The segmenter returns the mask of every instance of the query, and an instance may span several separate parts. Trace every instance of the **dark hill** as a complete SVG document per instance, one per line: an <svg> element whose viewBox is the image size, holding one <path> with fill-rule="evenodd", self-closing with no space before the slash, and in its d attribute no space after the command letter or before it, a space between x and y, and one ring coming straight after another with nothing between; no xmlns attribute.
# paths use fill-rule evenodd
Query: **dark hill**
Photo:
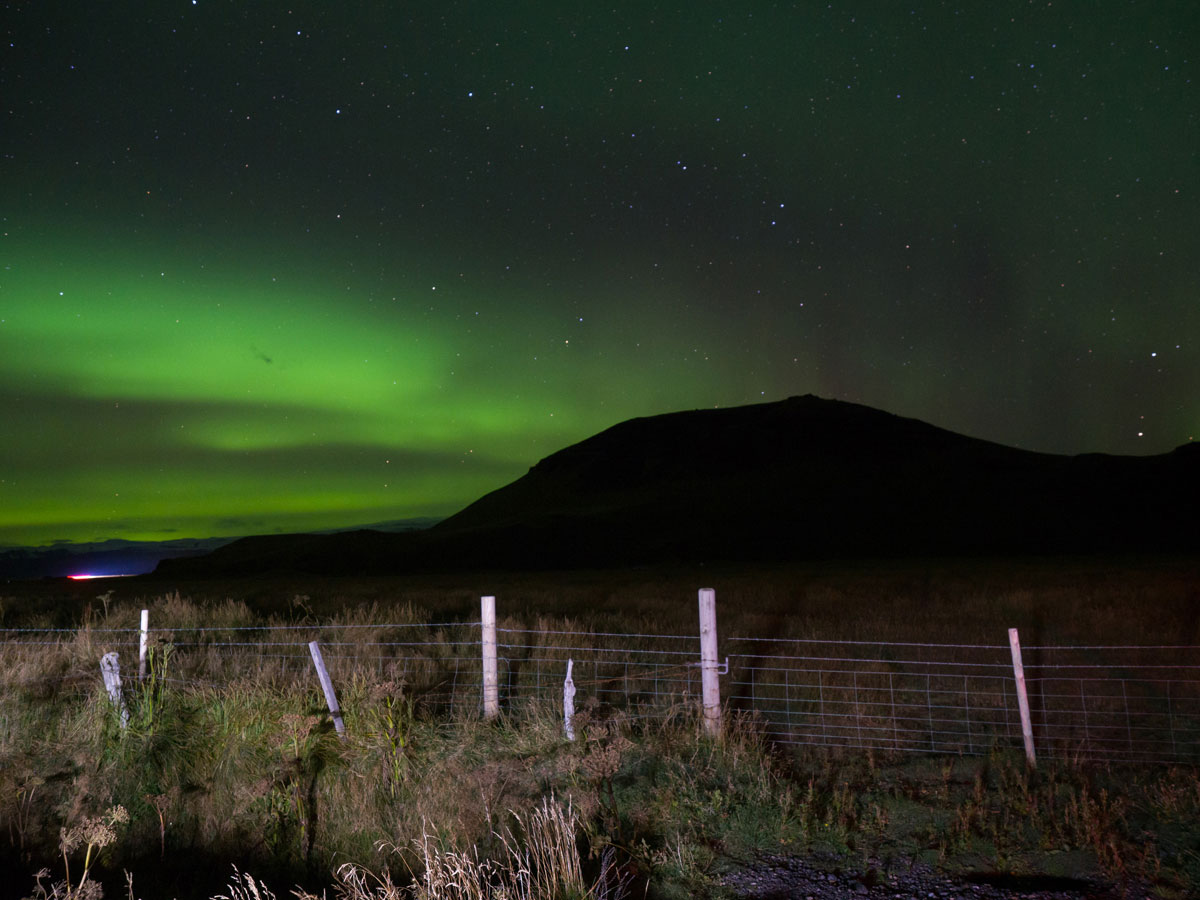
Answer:
<svg viewBox="0 0 1200 900"><path fill-rule="evenodd" d="M1125 457L1094 454L1072 457L1034 453L968 437L870 408L808 396L760 405L669 414L626 421L542 460L520 479L484 497L428 531L403 536L365 532L244 539L199 560L165 561L158 571L170 574L235 574L275 569L359 573L470 567L547 568L706 560L786 560L820 556L1175 551L1200 549L1200 533L1193 514L1200 499L1200 454L1190 445L1156 457Z"/></svg>

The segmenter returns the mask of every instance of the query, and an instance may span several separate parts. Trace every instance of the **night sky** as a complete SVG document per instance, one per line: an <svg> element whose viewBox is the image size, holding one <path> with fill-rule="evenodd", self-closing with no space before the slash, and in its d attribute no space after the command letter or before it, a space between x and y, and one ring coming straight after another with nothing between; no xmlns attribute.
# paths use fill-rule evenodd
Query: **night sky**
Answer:
<svg viewBox="0 0 1200 900"><path fill-rule="evenodd" d="M1200 3L1180 2L817 3L271 2L157 0L143 3L3 3L0 40L0 545L111 538L154 539L294 531L448 514L520 475L538 459L629 417L814 394L866 404L982 438L1043 452L1163 453L1200 435Z"/></svg>

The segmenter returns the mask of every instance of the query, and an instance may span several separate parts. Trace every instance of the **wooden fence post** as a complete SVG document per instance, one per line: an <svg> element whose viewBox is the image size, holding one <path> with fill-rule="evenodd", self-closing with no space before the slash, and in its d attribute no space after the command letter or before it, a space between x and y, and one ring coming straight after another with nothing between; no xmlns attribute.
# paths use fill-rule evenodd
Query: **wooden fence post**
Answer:
<svg viewBox="0 0 1200 900"><path fill-rule="evenodd" d="M308 646L332 717L337 733L344 738L345 729L341 713L331 680L323 660L318 641L314 640Z"/></svg>
<svg viewBox="0 0 1200 900"><path fill-rule="evenodd" d="M144 680L146 675L147 659L148 625L148 609L141 609L139 637L139 680Z"/></svg>
<svg viewBox="0 0 1200 900"><path fill-rule="evenodd" d="M1030 767L1036 767L1036 759L1033 739L1032 726L1018 632L1018 628L1010 628L1008 632L1020 715L1025 754Z"/></svg>
<svg viewBox="0 0 1200 900"><path fill-rule="evenodd" d="M499 701L495 604L495 596L482 596L481 601L481 632L483 679L483 716L488 719L495 718L499 713Z"/></svg>
<svg viewBox="0 0 1200 900"><path fill-rule="evenodd" d="M574 699L576 691L572 676L573 659L569 658L566 677L564 681L563 692L564 722L564 730L566 737L569 741L575 741L575 734L573 722L574 711Z"/></svg>
<svg viewBox="0 0 1200 900"><path fill-rule="evenodd" d="M123 700L119 668L118 655L115 651L103 655L100 664L102 675L106 688L114 707L118 711L122 729L128 728L129 714Z"/></svg>
<svg viewBox="0 0 1200 900"><path fill-rule="evenodd" d="M700 589L699 594L700 638L702 685L702 700L703 722L705 730L710 735L720 735L722 728L717 649L718 641L716 622L715 591L711 589Z"/></svg>

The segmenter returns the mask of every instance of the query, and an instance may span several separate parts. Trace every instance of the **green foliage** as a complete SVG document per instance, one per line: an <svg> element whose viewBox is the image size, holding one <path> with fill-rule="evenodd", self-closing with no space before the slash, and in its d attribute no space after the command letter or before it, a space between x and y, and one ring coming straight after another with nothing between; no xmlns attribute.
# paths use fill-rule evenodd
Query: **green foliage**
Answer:
<svg viewBox="0 0 1200 900"><path fill-rule="evenodd" d="M693 706L665 704L645 719L580 698L575 743L563 739L560 711L550 699L513 705L494 723L480 722L474 709L424 702L452 660L450 648L439 644L406 670L364 668L332 673L346 712L347 737L335 735L310 668L291 671L256 656L180 648L173 640L151 644L145 680L129 682L130 726L122 732L97 681L103 629L81 628L51 648L4 647L4 667L21 686L4 700L0 750L0 828L29 869L58 864L60 832L87 820L86 809L128 809L128 839L88 853L83 843L73 848L76 886L80 851L87 877L151 864L186 867L192 858L227 858L321 888L344 860L355 860L363 897L388 883L407 892L438 859L513 860L527 849L531 818L551 796L571 814L584 878L558 896L598 896L599 879L648 880L662 897L713 894L723 868L775 853L827 854L856 865L902 865L913 856L945 867L1149 879L1164 896L1184 897L1200 887L1200 782L1194 769L1127 769L1048 763L1031 772L1019 755L945 759L774 747L754 719L734 717L718 739L703 734ZM259 617L247 605L222 598L207 606L173 594L154 603L161 620L222 629L211 640L232 643L235 627L292 621ZM406 597L396 608L352 607L338 621L345 625L432 619L429 609L458 602L462 617L473 618L469 593L443 588L440 600L428 592ZM545 631L586 628L615 613L597 601L593 619L564 621L547 614L555 598L530 588L524 596L538 614L519 624ZM860 587L825 582L804 589L817 608L844 606ZM288 613L312 626L325 608L315 588ZM781 588L759 605L732 614L753 617L796 600ZM136 620L136 609L111 601L105 621L118 627ZM1033 602L1010 593L992 603L989 614ZM877 630L902 616L890 607L863 627ZM595 587L585 586L566 604L574 616ZM655 626L626 617L623 625L649 634ZM337 640L352 644L362 632L346 626ZM647 608L667 609L644 587ZM831 619L805 624L817 630L832 628Z"/></svg>
<svg viewBox="0 0 1200 900"><path fill-rule="evenodd" d="M414 702L411 696L405 696L403 680L389 680L372 684L364 691L357 692L366 695L366 726L369 736L377 741L387 778L387 783L390 795L394 799L399 795L408 763L407 750L414 722Z"/></svg>
<svg viewBox="0 0 1200 900"><path fill-rule="evenodd" d="M173 645L169 641L154 640L147 645L146 663L146 677L138 681L131 712L131 724L146 734L152 734L168 700L168 680L173 649Z"/></svg>

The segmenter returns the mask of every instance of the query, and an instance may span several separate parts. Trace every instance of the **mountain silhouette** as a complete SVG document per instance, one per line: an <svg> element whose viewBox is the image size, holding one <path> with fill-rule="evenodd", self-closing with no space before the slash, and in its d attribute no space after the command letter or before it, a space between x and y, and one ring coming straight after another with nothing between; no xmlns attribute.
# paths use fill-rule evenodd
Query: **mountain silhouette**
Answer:
<svg viewBox="0 0 1200 900"><path fill-rule="evenodd" d="M362 531L328 535L289 535L241 539L202 558L163 561L156 572L175 575L242 574L284 570L330 574L394 573L426 569L599 567L697 561L786 561L822 556L929 556L963 554L1172 552L1200 550L1195 514L1200 499L1200 447L1190 444L1158 456L1058 455L1031 452L965 436L864 406L807 395L778 402L723 409L687 411L625 421L537 462L525 476L487 495L428 530L404 535Z"/></svg>

